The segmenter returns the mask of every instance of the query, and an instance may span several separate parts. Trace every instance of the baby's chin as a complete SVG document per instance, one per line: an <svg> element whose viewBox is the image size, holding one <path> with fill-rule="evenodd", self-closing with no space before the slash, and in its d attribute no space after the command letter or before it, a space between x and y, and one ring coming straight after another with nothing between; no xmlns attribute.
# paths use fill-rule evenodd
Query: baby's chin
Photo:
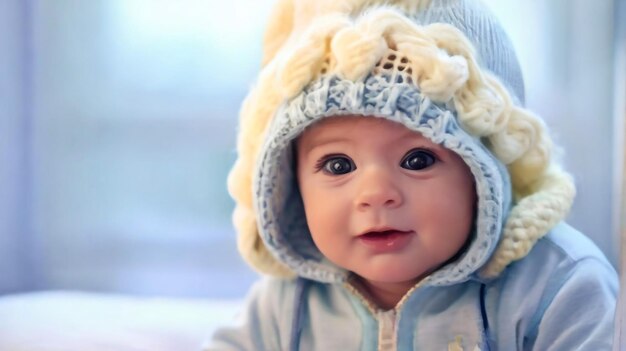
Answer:
<svg viewBox="0 0 626 351"><path fill-rule="evenodd" d="M397 269L383 268L385 269L365 270L352 271L354 274L364 281L374 285L399 285L412 286L418 283L431 272L430 270L408 271L405 269Z"/></svg>
<svg viewBox="0 0 626 351"><path fill-rule="evenodd" d="M415 259L408 260L389 257L376 257L370 259L364 264L356 266L348 267L350 271L363 279L373 283L400 284L408 282L413 282L417 283L441 266L443 263L436 262L436 264L421 262Z"/></svg>

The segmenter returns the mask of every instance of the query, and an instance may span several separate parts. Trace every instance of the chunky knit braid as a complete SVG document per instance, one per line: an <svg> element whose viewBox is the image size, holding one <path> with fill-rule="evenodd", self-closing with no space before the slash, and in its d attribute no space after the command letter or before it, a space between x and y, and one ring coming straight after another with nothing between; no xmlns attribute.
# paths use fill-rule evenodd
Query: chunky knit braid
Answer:
<svg viewBox="0 0 626 351"><path fill-rule="evenodd" d="M282 98L276 85L275 74L276 63L271 61L261 73L257 88L250 93L244 102L240 114L240 122L241 128L237 142L238 158L228 177L228 190L236 202L236 207L233 213L233 222L238 234L238 249L244 259L251 266L263 273L286 277L295 275L281 263L271 256L259 235L257 227L256 213L253 207L252 178L258 152L261 146L269 120L274 114Z"/></svg>
<svg viewBox="0 0 626 351"><path fill-rule="evenodd" d="M536 241L565 216L571 205L575 191L571 177L557 166L552 159L552 144L543 121L532 113L514 104L507 90L494 74L479 68L473 46L460 30L446 24L417 25L392 8L381 7L369 10L354 20L349 14L333 13L319 18L288 45L279 50L273 47L266 55L267 64L261 74L256 88L249 94L241 112L241 129L238 142L239 158L229 177L229 191L238 203L233 218L239 234L239 249L248 262L262 272L280 276L290 275L289 270L270 256L257 233L255 212L252 205L252 179L253 169L268 123L282 102L299 94L306 85L323 74L330 74L354 81L362 80L383 57L391 51L403 56L404 71L426 96L437 102L452 102L464 129L471 134L480 137L501 162L507 165L511 178L516 203L509 214L500 244L491 259L480 273L487 277L497 276L509 263L525 256ZM284 33L280 42L286 42Z"/></svg>
<svg viewBox="0 0 626 351"><path fill-rule="evenodd" d="M510 263L526 256L536 241L544 235L551 228L564 218L571 205L575 192L573 181L570 176L555 166L543 174L540 180L531 185L537 189L530 195L521 198L517 204L513 207L504 228L502 239L490 260L482 269L480 273L485 277L495 277Z"/></svg>

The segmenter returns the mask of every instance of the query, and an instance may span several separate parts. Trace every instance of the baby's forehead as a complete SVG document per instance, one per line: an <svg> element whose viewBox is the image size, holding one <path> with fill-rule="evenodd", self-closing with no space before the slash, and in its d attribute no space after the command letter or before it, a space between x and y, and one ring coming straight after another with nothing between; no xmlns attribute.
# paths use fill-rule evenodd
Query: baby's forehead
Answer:
<svg viewBox="0 0 626 351"><path fill-rule="evenodd" d="M321 144L327 144L335 142L357 141L368 142L373 142L383 140L387 140L392 143L405 141L410 142L418 141L428 144L433 144L430 140L422 136L419 132L412 130L401 124L383 117L355 115L346 115L344 116L332 116L324 118L306 128L296 140L296 146L300 151L307 152Z"/></svg>

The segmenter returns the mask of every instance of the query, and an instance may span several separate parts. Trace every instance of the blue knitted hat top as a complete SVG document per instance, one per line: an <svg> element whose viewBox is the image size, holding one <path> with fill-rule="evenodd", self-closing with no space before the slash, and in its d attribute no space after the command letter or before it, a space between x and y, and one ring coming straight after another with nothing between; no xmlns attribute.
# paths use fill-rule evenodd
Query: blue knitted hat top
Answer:
<svg viewBox="0 0 626 351"><path fill-rule="evenodd" d="M505 33L489 11L476 0L393 1L379 6L375 1L311 1L283 0L277 4L265 37L265 63L256 86L249 94L242 108L238 149L239 157L229 177L229 190L237 202L233 218L239 233L239 248L244 258L259 271L278 276L298 275L323 282L343 282L350 273L325 259L312 242L295 176L293 142L309 126L327 117L346 115L372 116L397 122L458 154L468 166L475 178L478 203L474 229L469 245L461 255L430 275L425 283L435 285L455 284L477 276L495 277L511 262L525 256L535 242L567 214L575 192L572 180L551 158L552 145L542 120L523 108L524 94L523 82L514 51Z"/></svg>

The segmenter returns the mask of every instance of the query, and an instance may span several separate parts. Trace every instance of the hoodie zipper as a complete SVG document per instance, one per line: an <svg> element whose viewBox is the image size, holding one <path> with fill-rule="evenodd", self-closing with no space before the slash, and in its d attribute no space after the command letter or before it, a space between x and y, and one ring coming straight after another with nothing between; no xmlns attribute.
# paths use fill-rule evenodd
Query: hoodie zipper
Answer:
<svg viewBox="0 0 626 351"><path fill-rule="evenodd" d="M403 305L411 294L419 287L421 286L424 280L417 284L407 292L394 308L389 310L383 310L379 308L369 299L358 290L351 280L348 280L345 284L346 289L357 297L363 304L371 314L378 321L378 351L397 351L397 336L398 316Z"/></svg>
<svg viewBox="0 0 626 351"><path fill-rule="evenodd" d="M395 309L385 311L381 310L377 311L377 318L379 327L378 338L378 351L397 351L397 344L396 321L397 313Z"/></svg>

